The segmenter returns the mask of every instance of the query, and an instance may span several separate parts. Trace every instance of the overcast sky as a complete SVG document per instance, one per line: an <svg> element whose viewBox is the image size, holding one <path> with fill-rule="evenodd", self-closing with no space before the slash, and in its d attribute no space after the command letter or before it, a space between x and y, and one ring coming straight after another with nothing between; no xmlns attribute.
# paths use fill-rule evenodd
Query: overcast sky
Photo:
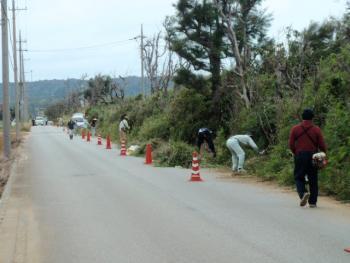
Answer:
<svg viewBox="0 0 350 263"><path fill-rule="evenodd" d="M140 65L138 44L137 40L128 40L140 34L140 23L144 24L145 35L149 36L162 29L162 23L167 15L172 15L175 11L172 5L176 0L40 0L17 0L19 7L28 7L28 11L17 12L19 26L27 42L26 47L29 51L25 54L26 62L27 80L53 79L78 78L85 74L91 77L99 73L117 75L140 75ZM281 40L283 33L283 27L292 26L297 29L303 29L312 21L321 21L330 16L340 17L344 12L347 0L265 0L264 6L274 17L270 31L270 35ZM85 49L76 49L74 48L97 46L110 43L114 44Z"/></svg>

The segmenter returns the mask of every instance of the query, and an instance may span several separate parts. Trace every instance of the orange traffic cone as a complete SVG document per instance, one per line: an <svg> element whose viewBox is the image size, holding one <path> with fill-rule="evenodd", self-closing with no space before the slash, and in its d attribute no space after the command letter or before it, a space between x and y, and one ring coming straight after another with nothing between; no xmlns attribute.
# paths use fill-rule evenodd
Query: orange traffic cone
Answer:
<svg viewBox="0 0 350 263"><path fill-rule="evenodd" d="M100 133L98 136L98 143L96 144L101 145L102 145L102 139Z"/></svg>
<svg viewBox="0 0 350 263"><path fill-rule="evenodd" d="M121 143L121 148L120 155L122 156L126 156L126 150L127 152L126 147L126 145L124 140L122 140Z"/></svg>
<svg viewBox="0 0 350 263"><path fill-rule="evenodd" d="M152 164L153 160L152 159L152 146L151 144L147 144L146 149L146 157L145 164Z"/></svg>
<svg viewBox="0 0 350 263"><path fill-rule="evenodd" d="M121 143L121 148L120 155L122 156L126 156L126 145L124 140L122 140Z"/></svg>
<svg viewBox="0 0 350 263"><path fill-rule="evenodd" d="M106 144L106 149L112 149L111 146L111 140L109 135L107 135Z"/></svg>
<svg viewBox="0 0 350 263"><path fill-rule="evenodd" d="M85 130L82 130L82 138L84 141L85 137Z"/></svg>
<svg viewBox="0 0 350 263"><path fill-rule="evenodd" d="M87 137L87 142L90 142L91 140L91 135L89 131L88 130Z"/></svg>
<svg viewBox="0 0 350 263"><path fill-rule="evenodd" d="M350 253L350 247L345 249L344 250L344 251Z"/></svg>
<svg viewBox="0 0 350 263"><path fill-rule="evenodd" d="M194 182L198 182L203 181L200 176L200 172L199 161L197 152L193 152L192 169L191 177L189 181Z"/></svg>

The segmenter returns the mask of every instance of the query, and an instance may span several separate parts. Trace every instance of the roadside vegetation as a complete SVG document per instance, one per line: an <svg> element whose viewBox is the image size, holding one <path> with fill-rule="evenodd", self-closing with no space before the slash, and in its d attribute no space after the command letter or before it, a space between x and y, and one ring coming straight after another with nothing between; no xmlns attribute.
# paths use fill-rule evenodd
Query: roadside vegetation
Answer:
<svg viewBox="0 0 350 263"><path fill-rule="evenodd" d="M99 118L98 129L103 136L110 134L113 140L117 142L119 118L124 113L128 114L132 128L129 135L129 144L137 144L141 146L139 154L143 153L146 143L152 143L155 157L160 165L188 167L199 127L208 127L216 132L215 144L218 151L216 159L208 157L203 162L208 166L230 165L230 155L225 145L226 139L233 134L251 132L257 144L269 152L266 156L257 158L248 151L248 170L266 180L274 180L284 185L293 185L293 157L287 146L290 128L301 120L300 115L304 107L313 108L316 114L315 123L323 129L328 149L329 166L320 173L320 187L323 192L343 200L350 200L350 16L349 7L342 18L331 18L321 23L312 23L301 32L290 28L286 30L285 40L282 44L266 36L272 17L259 7L262 1L209 1L179 0L175 7L175 16L166 18L164 39L167 49L165 53L167 58L176 57L182 58L165 62L166 67L158 65L163 58L154 56L163 52L145 52L149 64L146 70L151 83L148 96L124 97L124 86L115 82L111 77L99 75L89 80L84 92L72 94L67 100L54 104L47 109L46 114L52 120L75 111L84 110L88 119ZM155 51L159 48L157 36L145 47ZM82 109L82 100L88 105ZM171 80L172 89L168 89Z"/></svg>

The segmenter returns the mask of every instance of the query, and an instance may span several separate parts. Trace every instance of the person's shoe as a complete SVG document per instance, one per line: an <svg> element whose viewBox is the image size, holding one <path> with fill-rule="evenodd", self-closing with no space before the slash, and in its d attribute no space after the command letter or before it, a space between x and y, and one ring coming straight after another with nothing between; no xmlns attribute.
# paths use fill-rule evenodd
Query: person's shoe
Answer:
<svg viewBox="0 0 350 263"><path fill-rule="evenodd" d="M310 196L311 195L307 192L305 193L304 194L300 202L300 206L303 207L306 205Z"/></svg>
<svg viewBox="0 0 350 263"><path fill-rule="evenodd" d="M237 173L240 174L246 174L247 172L245 169L241 168L239 169L238 169Z"/></svg>
<svg viewBox="0 0 350 263"><path fill-rule="evenodd" d="M317 205L315 204L309 204L309 208L317 208Z"/></svg>

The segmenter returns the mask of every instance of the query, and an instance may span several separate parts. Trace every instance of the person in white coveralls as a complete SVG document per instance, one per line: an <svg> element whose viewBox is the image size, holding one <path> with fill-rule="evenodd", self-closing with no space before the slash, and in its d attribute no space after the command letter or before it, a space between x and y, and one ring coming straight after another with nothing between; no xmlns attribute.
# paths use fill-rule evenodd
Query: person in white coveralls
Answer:
<svg viewBox="0 0 350 263"><path fill-rule="evenodd" d="M127 142L127 131L131 130L130 129L130 127L128 123L128 119L127 114L123 114L120 119L119 128L119 132L120 142L121 144L124 143L126 144Z"/></svg>
<svg viewBox="0 0 350 263"><path fill-rule="evenodd" d="M247 145L254 149L257 153L262 154L264 154L264 151L259 152L259 148L249 134L245 134L247 135L236 135L232 136L227 140L226 144L232 155L232 168L233 172L238 172L240 173L245 172L244 168L243 168L245 160L245 153L241 146L242 145Z"/></svg>

